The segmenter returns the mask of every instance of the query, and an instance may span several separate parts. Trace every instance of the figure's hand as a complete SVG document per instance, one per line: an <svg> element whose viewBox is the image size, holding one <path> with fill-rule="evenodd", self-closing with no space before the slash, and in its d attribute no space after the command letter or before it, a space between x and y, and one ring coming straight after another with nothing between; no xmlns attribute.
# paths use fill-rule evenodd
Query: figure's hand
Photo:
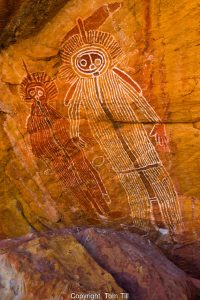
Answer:
<svg viewBox="0 0 200 300"><path fill-rule="evenodd" d="M167 139L165 127L163 124L158 124L154 126L150 133L150 136L155 138L156 142L158 145L166 147L167 145Z"/></svg>
<svg viewBox="0 0 200 300"><path fill-rule="evenodd" d="M84 148L88 145L87 144L82 138L78 137L74 137L73 139L72 137L72 141L75 145L77 147L80 149Z"/></svg>

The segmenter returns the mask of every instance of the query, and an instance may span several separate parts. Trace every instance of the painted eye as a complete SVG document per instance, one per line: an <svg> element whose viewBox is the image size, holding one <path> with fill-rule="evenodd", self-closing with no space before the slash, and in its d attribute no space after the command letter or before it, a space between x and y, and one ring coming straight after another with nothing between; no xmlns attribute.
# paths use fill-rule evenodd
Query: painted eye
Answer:
<svg viewBox="0 0 200 300"><path fill-rule="evenodd" d="M38 96L43 96L44 94L43 90L39 90L38 92Z"/></svg>
<svg viewBox="0 0 200 300"><path fill-rule="evenodd" d="M94 62L94 63L96 66L100 66L101 64L101 60L98 58L96 58Z"/></svg>
<svg viewBox="0 0 200 300"><path fill-rule="evenodd" d="M85 59L81 59L80 62L79 62L82 67L85 67L87 64L87 60Z"/></svg>
<svg viewBox="0 0 200 300"><path fill-rule="evenodd" d="M28 93L30 96L34 96L35 94L35 90L33 89L31 91L30 89Z"/></svg>

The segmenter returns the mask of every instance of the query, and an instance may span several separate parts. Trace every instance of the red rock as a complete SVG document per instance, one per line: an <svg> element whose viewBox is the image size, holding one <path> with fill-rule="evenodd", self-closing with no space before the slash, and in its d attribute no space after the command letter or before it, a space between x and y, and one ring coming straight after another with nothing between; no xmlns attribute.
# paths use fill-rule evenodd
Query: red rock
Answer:
<svg viewBox="0 0 200 300"><path fill-rule="evenodd" d="M53 234L51 235L46 234L42 235L25 237L14 241L0 242L0 248L4 248L0 256L0 300L6 300L11 299L30 300L71 299L71 293L102 293L102 299L105 299L104 293L115 293L120 294L123 290L116 283L110 274L101 268L71 234Z"/></svg>
<svg viewBox="0 0 200 300"><path fill-rule="evenodd" d="M190 286L192 285L184 272L179 269L164 256L150 241L146 240L138 235L128 232L115 232L107 230L90 229L82 231L77 235L79 240L98 263L105 269L111 273L119 285L132 295L131 299L163 299L193 299L193 295Z"/></svg>
<svg viewBox="0 0 200 300"><path fill-rule="evenodd" d="M70 299L71 292L82 293L101 293L103 299L105 299L104 294L110 292L118 294L125 291L129 293L129 299L147 300L160 299L164 300L171 299L194 299L200 291L199 285L199 281L192 279L165 257L158 248L148 240L136 234L128 232L116 232L112 230L94 229L78 229L66 229L29 235L20 238L4 240L0 242L0 286L1 300L16 299L20 300L63 299Z"/></svg>
<svg viewBox="0 0 200 300"><path fill-rule="evenodd" d="M192 243L184 245L177 245L173 247L173 248L169 250L168 256L178 267L186 272L186 273L195 278L200 279L200 242L198 241L197 241Z"/></svg>

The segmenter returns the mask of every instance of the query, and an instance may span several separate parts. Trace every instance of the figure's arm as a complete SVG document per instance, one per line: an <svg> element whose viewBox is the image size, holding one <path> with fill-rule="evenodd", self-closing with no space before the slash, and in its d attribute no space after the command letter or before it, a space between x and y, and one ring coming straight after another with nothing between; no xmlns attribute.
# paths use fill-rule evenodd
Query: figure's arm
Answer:
<svg viewBox="0 0 200 300"><path fill-rule="evenodd" d="M80 99L78 98L74 98L68 105L68 110L70 121L70 137L73 138L79 137L79 133L80 119Z"/></svg>
<svg viewBox="0 0 200 300"><path fill-rule="evenodd" d="M126 92L133 100L133 101L147 119L151 122L156 123L153 128L150 134L150 136L154 137L157 143L163 146L167 144L167 141L165 127L162 123L161 119L160 118L151 106L143 95L143 93L141 87L127 74L123 71L116 67L113 70L119 77L122 85Z"/></svg>
<svg viewBox="0 0 200 300"><path fill-rule="evenodd" d="M116 74L120 77L122 85L126 92L133 100L133 101L141 111L148 120L155 123L161 123L161 120L154 110L147 101L143 95L141 87L127 74L123 71L115 67L113 70Z"/></svg>
<svg viewBox="0 0 200 300"><path fill-rule="evenodd" d="M66 94L64 101L64 105L67 106L74 94L77 86L78 81L75 81L70 87Z"/></svg>
<svg viewBox="0 0 200 300"><path fill-rule="evenodd" d="M80 110L81 100L79 94L76 90L76 88L72 86L69 90L65 98L65 104L67 99L68 103L67 105L68 107L68 112L70 120L70 137L74 144L80 148L82 148L86 146L86 145L85 141L81 139L79 134L80 120ZM73 99L72 98L71 100L72 96L74 96Z"/></svg>
<svg viewBox="0 0 200 300"><path fill-rule="evenodd" d="M96 30L105 22L108 17L118 11L122 6L123 5L122 2L112 2L114 3L105 4L96 10L93 14L83 21L84 22L84 26L86 30L87 31L92 30ZM65 36L62 42L62 44L66 42L70 37L76 34L79 34L79 30L77 25L69 31Z"/></svg>

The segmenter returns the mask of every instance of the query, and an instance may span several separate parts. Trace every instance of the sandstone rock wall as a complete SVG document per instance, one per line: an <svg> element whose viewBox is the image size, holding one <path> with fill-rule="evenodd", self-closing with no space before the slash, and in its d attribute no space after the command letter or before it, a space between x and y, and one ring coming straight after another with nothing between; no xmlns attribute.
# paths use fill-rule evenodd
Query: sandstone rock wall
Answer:
<svg viewBox="0 0 200 300"><path fill-rule="evenodd" d="M27 130L26 121L31 109L20 97L19 87L26 73L21 59L25 60L30 72L45 72L54 79L59 91L58 99L52 102L52 106L68 120L68 112L63 102L66 92L70 85L58 76L61 60L59 54L60 44L66 33L74 26L78 17L86 18L106 2L101 0L88 1L47 1L40 1L34 5L32 1L24 1L14 11L5 24L1 37L2 50L0 55L1 75L0 89L1 93L0 103L1 115L1 172L0 237L6 237L17 236L35 230L43 230L47 228L59 228L65 226L98 224L99 226L114 227L131 224L130 209L125 191L107 159L102 160L102 150L93 139L83 111L82 114L82 134L88 142L88 146L85 152L86 157L91 161L102 179L111 199L110 209L111 214L107 221L98 220L82 208L70 192L64 190L56 176L48 164L33 155ZM140 85L146 98L162 119L166 127L169 142L167 149L155 145L160 156L170 174L178 194L182 212L182 218L190 237L197 238L198 234L200 212L199 167L200 169L199 128L199 75L197 66L198 62L198 20L197 1L134 1L125 0L121 9L106 20L100 29L113 35L120 44L125 55L119 66L136 80ZM149 133L153 124L146 124L146 128Z"/></svg>

